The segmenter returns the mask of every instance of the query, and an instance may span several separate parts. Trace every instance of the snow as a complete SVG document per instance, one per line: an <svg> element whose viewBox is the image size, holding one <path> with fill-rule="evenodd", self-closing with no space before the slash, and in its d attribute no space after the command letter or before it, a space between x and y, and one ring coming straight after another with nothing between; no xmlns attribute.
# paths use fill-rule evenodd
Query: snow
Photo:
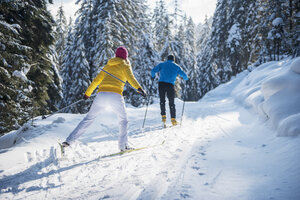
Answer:
<svg viewBox="0 0 300 200"><path fill-rule="evenodd" d="M240 31L238 24L234 24L230 29L228 33L229 35L228 34L227 45L229 47L231 47L233 42L234 42L235 46L239 46L239 40L241 40L241 36Z"/></svg>
<svg viewBox="0 0 300 200"><path fill-rule="evenodd" d="M254 199L258 200L269 199L286 199L293 200L300 199L300 178L299 155L300 151L299 122L300 113L299 106L299 74L293 71L298 62L299 58L266 63L256 68L251 72L245 70L229 82L214 89L198 102L186 102L182 126L173 127L162 129L158 98L153 104L149 105L145 128L141 129L146 108L127 107L129 122L128 127L130 145L135 147L156 146L120 156L102 158L101 156L117 152L118 125L115 116L107 111L103 112L80 139L66 151L66 158L61 158L56 140L63 141L85 115L77 114L56 114L44 120L39 117L34 120L35 127L26 125L21 131L14 131L0 138L0 161L0 199L127 199L202 199L209 200ZM3 138L10 139L17 144L12 147L3 147ZM177 114L181 113L183 102L176 98Z"/></svg>
<svg viewBox="0 0 300 200"><path fill-rule="evenodd" d="M283 19L279 17L275 18L272 22L272 25L276 27L276 26L283 25Z"/></svg>
<svg viewBox="0 0 300 200"><path fill-rule="evenodd" d="M291 69L292 71L300 74L300 58L298 58L294 60L291 66Z"/></svg>
<svg viewBox="0 0 300 200"><path fill-rule="evenodd" d="M236 87L232 94L235 96L236 100L244 106L244 107L251 108L262 118L267 118L271 124L272 128L278 129L277 135L282 136L294 136L299 134L300 126L300 118L293 115L300 113L300 90L300 74L293 72L299 68L299 57L292 60L287 60L279 62L272 62L264 64L256 69ZM294 122L289 122L290 119Z"/></svg>
<svg viewBox="0 0 300 200"><path fill-rule="evenodd" d="M0 24L5 27L5 28L9 30L15 34L18 35L19 33L20 32L17 32L21 30L21 26L17 24L8 24L7 22L0 20Z"/></svg>
<svg viewBox="0 0 300 200"><path fill-rule="evenodd" d="M29 80L27 78L23 71L21 71L15 70L12 75L21 79L25 82Z"/></svg>

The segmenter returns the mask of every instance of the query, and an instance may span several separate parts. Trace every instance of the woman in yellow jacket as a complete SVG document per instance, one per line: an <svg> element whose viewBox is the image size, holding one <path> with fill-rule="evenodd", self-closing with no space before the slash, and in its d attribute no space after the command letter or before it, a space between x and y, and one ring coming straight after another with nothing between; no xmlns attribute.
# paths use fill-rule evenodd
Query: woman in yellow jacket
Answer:
<svg viewBox="0 0 300 200"><path fill-rule="evenodd" d="M74 141L84 133L88 127L89 127L100 112L103 112L104 108L110 106L114 112L118 115L119 123L119 149L122 151L127 150L132 148L128 146L127 131L127 126L128 122L124 99L122 95L125 83L127 81L141 94L146 97L146 94L137 81L134 76L128 59L128 53L125 47L121 47L123 46L117 48L114 58L110 59L105 67L104 65L104 70L111 74L120 79L119 80L102 71L96 77L85 92L84 98L88 99L99 84L98 93L89 111L85 117L78 125L70 134L62 145L65 147L69 146ZM123 82L119 81L122 80Z"/></svg>

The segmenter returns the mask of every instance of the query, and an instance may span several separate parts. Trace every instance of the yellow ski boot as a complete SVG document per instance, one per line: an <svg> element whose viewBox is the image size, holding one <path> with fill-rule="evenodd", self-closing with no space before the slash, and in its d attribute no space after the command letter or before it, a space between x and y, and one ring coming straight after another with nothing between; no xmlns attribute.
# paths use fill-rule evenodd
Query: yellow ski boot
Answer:
<svg viewBox="0 0 300 200"><path fill-rule="evenodd" d="M178 124L175 118L171 118L172 125L175 126Z"/></svg>
<svg viewBox="0 0 300 200"><path fill-rule="evenodd" d="M166 115L162 115L162 120L164 127L165 129L166 127Z"/></svg>

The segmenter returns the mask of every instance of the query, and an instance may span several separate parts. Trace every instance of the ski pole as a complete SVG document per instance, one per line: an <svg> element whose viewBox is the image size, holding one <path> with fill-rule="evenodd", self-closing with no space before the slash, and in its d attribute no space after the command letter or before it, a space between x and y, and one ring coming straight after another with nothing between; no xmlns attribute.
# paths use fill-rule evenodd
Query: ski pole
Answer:
<svg viewBox="0 0 300 200"><path fill-rule="evenodd" d="M86 99L81 99L77 101L72 103L72 104L69 105L65 107L60 109L60 110L54 112L47 116L43 115L42 118L43 119L45 119L55 114L60 112L65 109L77 104L85 100ZM96 95L96 94L92 95L90 96L92 97Z"/></svg>
<svg viewBox="0 0 300 200"><path fill-rule="evenodd" d="M183 102L183 106L182 111L181 118L180 127L182 125L182 121L184 112L185 103L186 89L186 84L184 87L184 91Z"/></svg>
<svg viewBox="0 0 300 200"><path fill-rule="evenodd" d="M142 127L143 129L145 124L147 112L150 99L150 94L147 98L147 102L146 109L144 117L143 125Z"/></svg>

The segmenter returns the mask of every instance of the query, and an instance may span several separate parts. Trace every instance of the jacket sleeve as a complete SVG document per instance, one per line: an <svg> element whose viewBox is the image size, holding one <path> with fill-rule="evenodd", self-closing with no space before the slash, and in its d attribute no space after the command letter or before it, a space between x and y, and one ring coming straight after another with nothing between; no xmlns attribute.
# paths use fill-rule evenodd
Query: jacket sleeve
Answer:
<svg viewBox="0 0 300 200"><path fill-rule="evenodd" d="M158 64L158 65L154 67L151 71L151 77L154 78L156 73L160 71L161 67L161 64Z"/></svg>
<svg viewBox="0 0 300 200"><path fill-rule="evenodd" d="M188 80L188 77L184 71L179 67L178 68L178 73L184 80Z"/></svg>
<svg viewBox="0 0 300 200"><path fill-rule="evenodd" d="M132 71L131 66L126 64L125 66L125 70L124 71L126 79L132 87L136 88L134 89L142 88L134 76L133 72Z"/></svg>
<svg viewBox="0 0 300 200"><path fill-rule="evenodd" d="M91 96L91 95L96 88L102 81L104 77L104 75L105 75L103 71L101 71L92 82L88 88L85 93L85 95L90 96Z"/></svg>

